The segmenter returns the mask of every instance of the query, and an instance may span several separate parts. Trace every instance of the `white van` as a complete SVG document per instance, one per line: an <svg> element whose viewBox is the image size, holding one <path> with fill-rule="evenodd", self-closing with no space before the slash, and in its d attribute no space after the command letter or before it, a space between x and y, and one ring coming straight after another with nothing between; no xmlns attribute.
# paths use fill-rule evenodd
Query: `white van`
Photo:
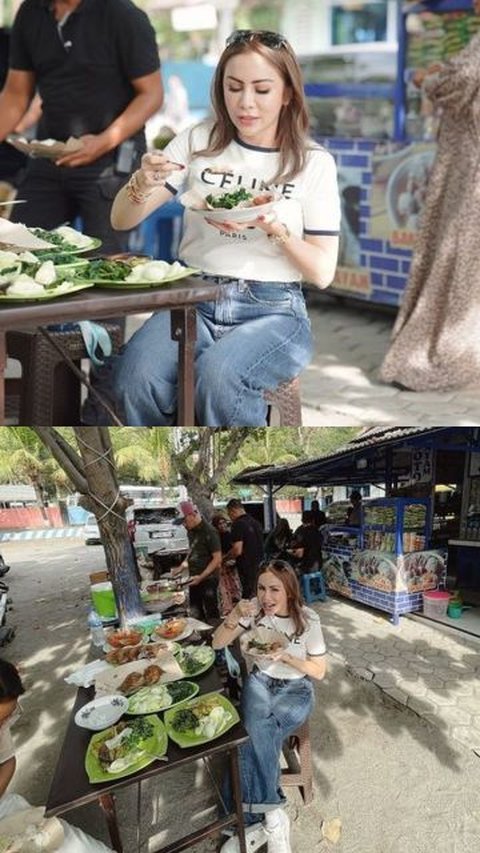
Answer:
<svg viewBox="0 0 480 853"><path fill-rule="evenodd" d="M169 505L160 507L149 507L131 506L127 508L126 514L130 535L136 549L143 549L149 554L156 552L160 554L171 555L187 552L189 548L186 530L183 525L174 525L173 521L177 515L176 506Z"/></svg>

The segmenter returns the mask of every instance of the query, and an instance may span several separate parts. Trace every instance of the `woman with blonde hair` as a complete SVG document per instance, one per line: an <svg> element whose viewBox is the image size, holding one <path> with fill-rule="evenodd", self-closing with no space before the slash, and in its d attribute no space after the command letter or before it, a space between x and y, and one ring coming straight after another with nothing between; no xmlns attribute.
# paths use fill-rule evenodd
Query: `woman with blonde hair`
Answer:
<svg viewBox="0 0 480 853"><path fill-rule="evenodd" d="M115 229L131 229L184 188L204 198L212 192L274 192L274 213L253 216L246 224L230 220L214 221L187 207L184 218L184 232L179 251L180 261L201 270L205 279L226 284L218 300L197 306L196 377L196 416L199 424L213 426L266 425L267 407L263 393L296 376L312 359L312 337L302 290L302 279L324 288L332 281L337 259L340 212L335 163L328 151L308 137L308 118L301 73L295 54L284 36L266 31L239 30L230 35L215 72L212 92L213 118L179 134L163 151L144 155L141 167L115 198L111 218ZM170 339L169 315L162 311L150 318L128 343L123 353L111 362L107 382L123 422L130 425L170 425L176 421L178 345Z"/></svg>

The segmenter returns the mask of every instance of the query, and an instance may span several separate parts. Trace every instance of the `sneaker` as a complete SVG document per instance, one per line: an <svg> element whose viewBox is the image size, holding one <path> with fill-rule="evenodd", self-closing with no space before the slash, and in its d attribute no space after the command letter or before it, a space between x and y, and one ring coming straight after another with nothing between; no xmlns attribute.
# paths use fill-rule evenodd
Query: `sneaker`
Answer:
<svg viewBox="0 0 480 853"><path fill-rule="evenodd" d="M289 837L290 835L290 821L284 809L279 809L266 814L272 817L268 821L269 824L273 815L278 815L278 822L274 828L266 828L265 833L267 837L267 849L268 853L292 853Z"/></svg>
<svg viewBox="0 0 480 853"><path fill-rule="evenodd" d="M255 824L246 828L245 833L246 847L247 853L254 853L262 848L267 842L267 835L265 830L263 824ZM239 853L240 847L238 836L236 834L226 841L221 848L220 853Z"/></svg>

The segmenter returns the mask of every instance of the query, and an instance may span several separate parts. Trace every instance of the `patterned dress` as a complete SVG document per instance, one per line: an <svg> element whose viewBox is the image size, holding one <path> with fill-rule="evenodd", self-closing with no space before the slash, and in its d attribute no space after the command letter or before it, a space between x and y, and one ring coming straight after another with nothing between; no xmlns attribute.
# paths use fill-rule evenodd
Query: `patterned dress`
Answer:
<svg viewBox="0 0 480 853"><path fill-rule="evenodd" d="M443 390L474 384L480 385L480 33L473 37L470 43L439 72L428 76L423 84L426 94L442 112L436 158L429 182L426 201L407 288L393 331L391 344L382 366L380 376L385 382L396 382L414 390Z"/></svg>

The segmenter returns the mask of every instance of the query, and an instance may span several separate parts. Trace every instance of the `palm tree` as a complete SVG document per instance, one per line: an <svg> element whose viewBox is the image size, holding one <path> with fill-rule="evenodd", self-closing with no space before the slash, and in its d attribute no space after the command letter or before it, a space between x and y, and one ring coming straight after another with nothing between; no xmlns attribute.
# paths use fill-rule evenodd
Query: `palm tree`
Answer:
<svg viewBox="0 0 480 853"><path fill-rule="evenodd" d="M34 487L37 503L46 522L51 523L45 508L45 501L48 493L54 491L55 478L59 472L59 466L53 463L50 455L37 435L29 427L0 427L0 482L7 483L27 483Z"/></svg>

